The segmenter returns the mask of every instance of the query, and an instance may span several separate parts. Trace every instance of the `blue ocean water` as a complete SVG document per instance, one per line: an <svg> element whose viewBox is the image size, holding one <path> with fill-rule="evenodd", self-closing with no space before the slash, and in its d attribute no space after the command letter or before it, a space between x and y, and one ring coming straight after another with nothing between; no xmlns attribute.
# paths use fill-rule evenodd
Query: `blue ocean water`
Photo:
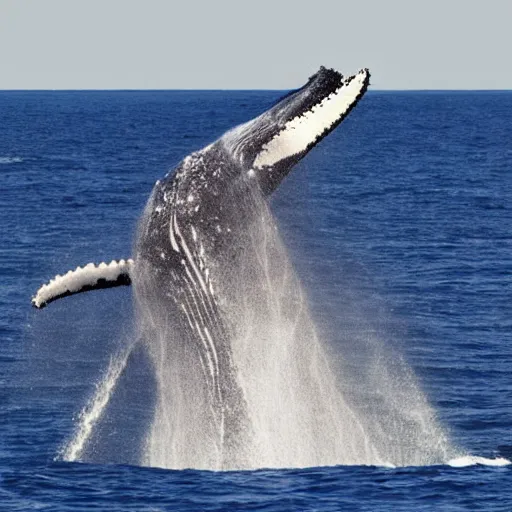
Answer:
<svg viewBox="0 0 512 512"><path fill-rule="evenodd" d="M135 369L118 383L110 421L103 422L92 462L65 462L59 458L110 359L129 336L133 319L130 290L123 288L69 297L37 312L30 307L30 297L43 281L84 263L130 256L136 222L155 181L193 150L203 147L229 128L265 110L281 93L268 91L208 92L0 92L0 275L1 393L0 510L9 510L391 510L512 510L511 465L490 466L495 458L512 459L512 301L512 92L370 92L341 126L300 163L272 198L272 207L298 273L306 289L315 321L338 358L357 362L358 336L372 334L385 349L404 355L459 453L478 457L462 464L394 468L347 466L229 472L178 471L138 466L138 445L151 417L151 385L142 357Z"/></svg>

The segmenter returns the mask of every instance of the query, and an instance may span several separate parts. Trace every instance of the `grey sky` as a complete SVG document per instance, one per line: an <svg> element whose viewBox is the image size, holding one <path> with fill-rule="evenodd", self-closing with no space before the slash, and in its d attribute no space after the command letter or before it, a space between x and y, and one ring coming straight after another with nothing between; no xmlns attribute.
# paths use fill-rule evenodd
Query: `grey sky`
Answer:
<svg viewBox="0 0 512 512"><path fill-rule="evenodd" d="M512 89L512 0L384 0L380 1L306 0L168 0L0 0L0 89L251 88L287 89L298 86L322 64L350 74L362 67L371 68L373 89Z"/></svg>

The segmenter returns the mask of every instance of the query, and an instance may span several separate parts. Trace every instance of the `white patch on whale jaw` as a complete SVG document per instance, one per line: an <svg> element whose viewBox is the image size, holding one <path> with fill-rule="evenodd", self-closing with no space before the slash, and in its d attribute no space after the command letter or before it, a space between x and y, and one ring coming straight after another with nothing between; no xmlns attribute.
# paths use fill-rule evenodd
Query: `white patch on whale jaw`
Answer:
<svg viewBox="0 0 512 512"><path fill-rule="evenodd" d="M363 69L356 75L345 80L341 86L308 111L292 119L286 123L283 129L264 145L254 161L253 167L259 169L272 166L284 159L304 152L345 117L364 92L369 82L369 73L368 69Z"/></svg>

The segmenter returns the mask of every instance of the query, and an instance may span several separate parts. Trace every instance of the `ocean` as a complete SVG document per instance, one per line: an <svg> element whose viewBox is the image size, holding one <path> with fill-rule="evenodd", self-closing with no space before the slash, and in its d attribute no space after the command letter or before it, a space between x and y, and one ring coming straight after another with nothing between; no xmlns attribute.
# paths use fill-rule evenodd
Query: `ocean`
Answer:
<svg viewBox="0 0 512 512"><path fill-rule="evenodd" d="M266 110L283 93L278 91L153 91L27 92L1 91L0 96L0 383L0 510L108 511L213 510L311 511L512 510L512 92L369 92L346 120L299 164L269 200L279 231L304 290L311 315L339 382L339 393L361 413L362 429L373 434L383 428L395 450L409 455L380 465L362 461L309 467L261 467L240 471L214 471L146 466L143 451L155 409L155 385L147 358L135 351L127 367L109 381L112 365L130 342L135 322L131 290L124 287L81 294L60 300L39 311L32 308L29 300L42 283L81 264L130 257L137 222L154 184L190 152L202 148L230 128ZM375 413L384 402L396 412L395 419L410 416L411 425L423 422L410 411L428 411L424 437ZM424 457L440 438L447 445L445 461ZM76 448L86 437L87 451Z"/></svg>

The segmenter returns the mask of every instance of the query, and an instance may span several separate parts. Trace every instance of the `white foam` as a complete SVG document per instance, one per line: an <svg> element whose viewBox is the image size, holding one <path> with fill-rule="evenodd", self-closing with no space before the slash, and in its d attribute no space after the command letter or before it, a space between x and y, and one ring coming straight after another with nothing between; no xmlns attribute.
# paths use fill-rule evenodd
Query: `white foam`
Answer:
<svg viewBox="0 0 512 512"><path fill-rule="evenodd" d="M133 259L113 261L109 264L101 263L96 267L92 262L82 268L78 266L76 270L67 272L64 276L58 275L40 288L32 299L33 305L38 308L42 307L55 298L67 293L75 293L87 286L93 286L101 279L108 281L115 281L123 274L129 274L134 264Z"/></svg>
<svg viewBox="0 0 512 512"><path fill-rule="evenodd" d="M260 168L267 166L271 166L283 159L304 151L345 114L354 103L368 81L368 70L361 70L358 74L344 82L341 87L325 98L311 109L302 115L296 117L286 123L285 128L265 145L254 161L254 168Z"/></svg>
<svg viewBox="0 0 512 512"><path fill-rule="evenodd" d="M23 162L23 159L20 157L15 157L3 156L5 157L0 157L0 165L4 164L3 165L15 163L19 163Z"/></svg>
<svg viewBox="0 0 512 512"><path fill-rule="evenodd" d="M492 459L479 456L468 455L449 460L448 462L449 466L458 468L476 465L495 466L503 466L510 465L511 461L505 458L500 457Z"/></svg>

